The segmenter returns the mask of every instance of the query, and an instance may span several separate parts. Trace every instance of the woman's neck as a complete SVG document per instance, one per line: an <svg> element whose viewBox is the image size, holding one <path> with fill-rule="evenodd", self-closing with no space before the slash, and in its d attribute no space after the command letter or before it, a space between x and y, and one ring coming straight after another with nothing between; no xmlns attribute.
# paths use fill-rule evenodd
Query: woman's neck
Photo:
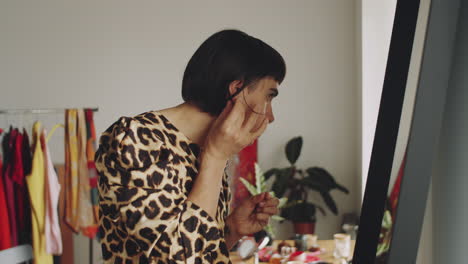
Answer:
<svg viewBox="0 0 468 264"><path fill-rule="evenodd" d="M202 112L201 110L194 105L189 103L183 103L174 107L165 109L159 111L167 117L171 123L173 123L180 131L182 133L192 141L197 144L203 147L204 142L207 134L212 124L216 119L216 118L207 113Z"/></svg>

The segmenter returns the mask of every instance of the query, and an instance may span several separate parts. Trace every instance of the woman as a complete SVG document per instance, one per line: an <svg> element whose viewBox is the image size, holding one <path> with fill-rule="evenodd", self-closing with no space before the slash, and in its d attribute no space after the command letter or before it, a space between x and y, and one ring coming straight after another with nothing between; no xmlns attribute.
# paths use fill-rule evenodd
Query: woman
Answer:
<svg viewBox="0 0 468 264"><path fill-rule="evenodd" d="M262 230L270 216L277 213L278 200L265 193L247 199L231 212L228 207L231 196L225 171L227 160L262 134L269 123L274 121L271 102L278 93L278 85L283 81L285 74L285 63L280 54L262 41L236 30L223 30L209 37L196 51L186 67L182 85L182 96L185 102L172 108L146 112L133 117L121 117L102 134L95 160L99 175L100 213L100 234L103 257L106 263L229 263L229 250L242 236Z"/></svg>

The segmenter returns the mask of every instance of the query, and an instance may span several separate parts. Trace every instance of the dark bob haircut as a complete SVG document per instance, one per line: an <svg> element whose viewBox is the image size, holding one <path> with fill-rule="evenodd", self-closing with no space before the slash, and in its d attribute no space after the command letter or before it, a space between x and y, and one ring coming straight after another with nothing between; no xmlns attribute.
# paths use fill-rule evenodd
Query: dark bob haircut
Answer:
<svg viewBox="0 0 468 264"><path fill-rule="evenodd" d="M239 80L243 82L241 89L243 89L256 81L265 77L271 77L281 84L284 79L286 72L286 66L283 57L274 49L264 42L241 31L240 30L223 30L214 34L204 41L191 58L188 63L184 73L182 85L182 96L185 102L191 102L205 112L215 116L219 115L226 104L229 96L229 85L232 81Z"/></svg>

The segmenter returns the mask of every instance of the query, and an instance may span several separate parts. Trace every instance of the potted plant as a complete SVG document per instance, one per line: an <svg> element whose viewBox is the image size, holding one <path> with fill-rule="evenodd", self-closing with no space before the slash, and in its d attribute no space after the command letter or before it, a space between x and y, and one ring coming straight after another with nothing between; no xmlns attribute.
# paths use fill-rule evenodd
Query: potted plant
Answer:
<svg viewBox="0 0 468 264"><path fill-rule="evenodd" d="M290 164L290 166L283 168L273 168L264 173L267 181L272 175L275 179L272 186L272 190L277 197L287 196L288 200L281 210L281 215L284 219L292 221L294 225L295 232L299 234L312 234L315 232L316 215L317 208L323 215L326 215L325 210L320 206L309 201L308 196L309 190L316 191L320 194L329 210L337 216L338 212L336 204L329 191L338 190L347 194L349 193L348 189L337 183L332 175L325 169L318 167L310 167L304 170L296 167L296 162L300 156L303 143L303 137L299 136L291 139L287 144L285 148L286 157Z"/></svg>

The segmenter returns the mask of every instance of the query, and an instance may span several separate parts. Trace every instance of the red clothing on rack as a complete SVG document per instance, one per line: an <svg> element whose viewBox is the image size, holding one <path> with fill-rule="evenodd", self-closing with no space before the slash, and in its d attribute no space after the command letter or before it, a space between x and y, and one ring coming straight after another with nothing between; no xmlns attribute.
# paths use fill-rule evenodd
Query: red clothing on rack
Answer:
<svg viewBox="0 0 468 264"><path fill-rule="evenodd" d="M27 132L23 135L18 129L10 127L10 130L3 139L3 153L5 157L4 168L2 177L3 179L3 190L8 212L7 215L9 219L10 239L11 246L31 243L31 210L29 202L29 195L25 181L26 173L30 173L32 159Z"/></svg>
<svg viewBox="0 0 468 264"><path fill-rule="evenodd" d="M13 163L14 157L13 152L16 136L18 132L17 130L10 127L9 132L4 136L3 141L3 152L5 160L3 175L5 195L7 203L9 222L10 224L11 246L15 246L18 245L17 223L16 210L16 202L15 185L13 180L11 176L13 171Z"/></svg>
<svg viewBox="0 0 468 264"><path fill-rule="evenodd" d="M20 225L20 229L21 227L24 235L20 238L20 242L30 244L32 243L32 238L31 236L32 232L31 207L29 197L29 192L27 186L26 180L26 176L31 173L32 161L32 153L31 146L29 142L29 137L27 131L23 128L22 160L23 166L24 175L23 179L24 193L24 201L23 205L24 211L24 217Z"/></svg>
<svg viewBox="0 0 468 264"><path fill-rule="evenodd" d="M8 213L8 209L5 195L5 191L3 181L3 168L2 159L3 159L0 155L0 224L0 250L3 250L11 247L11 240L10 227ZM0 134L3 132L0 128Z"/></svg>
<svg viewBox="0 0 468 264"><path fill-rule="evenodd" d="M29 202L29 195L26 183L26 172L24 168L30 167L32 165L25 166L27 162L31 163L31 154L29 144L29 140L26 139L28 135L27 134L23 135L18 130L13 151L14 155L14 165L13 163L14 170L11 176L14 182L15 189L16 203L17 230L18 240L18 244L26 244L31 243L31 210ZM28 151L29 153L29 161L28 158Z"/></svg>
<svg viewBox="0 0 468 264"><path fill-rule="evenodd" d="M23 162L22 157L22 153L23 135L16 129L15 128L15 133L14 142L12 143L13 149L11 149L11 150L13 154L13 161L11 175L12 180L17 184L22 184L22 180L24 180ZM17 195L18 198L21 195Z"/></svg>
<svg viewBox="0 0 468 264"><path fill-rule="evenodd" d="M24 173L25 175L29 175L31 173L32 161L32 152L31 147L29 141L29 136L26 130L26 129L23 128L23 152L22 150L23 158L23 167Z"/></svg>

